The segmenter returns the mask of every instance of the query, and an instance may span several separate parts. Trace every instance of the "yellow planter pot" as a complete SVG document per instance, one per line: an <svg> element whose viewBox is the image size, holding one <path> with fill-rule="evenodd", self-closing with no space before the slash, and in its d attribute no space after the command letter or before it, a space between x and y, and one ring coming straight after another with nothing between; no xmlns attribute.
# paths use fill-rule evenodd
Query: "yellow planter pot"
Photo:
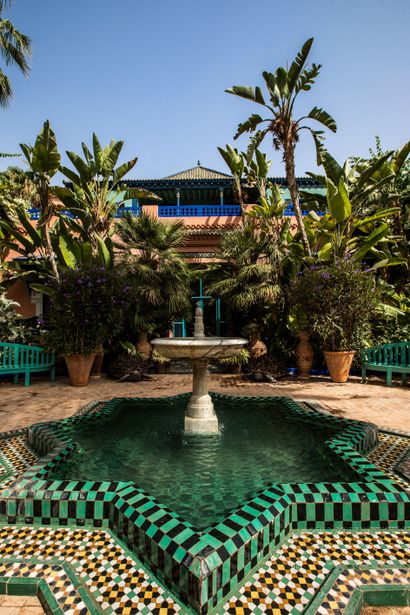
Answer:
<svg viewBox="0 0 410 615"><path fill-rule="evenodd" d="M333 382L344 383L348 380L349 373L355 353L355 351L324 351L324 355L330 376Z"/></svg>

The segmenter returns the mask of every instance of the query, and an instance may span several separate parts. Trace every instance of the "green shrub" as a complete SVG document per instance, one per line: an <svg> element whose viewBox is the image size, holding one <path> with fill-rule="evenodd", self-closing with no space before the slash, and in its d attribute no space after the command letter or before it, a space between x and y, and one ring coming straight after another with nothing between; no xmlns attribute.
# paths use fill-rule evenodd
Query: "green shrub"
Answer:
<svg viewBox="0 0 410 615"><path fill-rule="evenodd" d="M316 334L320 340L324 349L332 351L357 350L363 347L370 336L370 320L373 312L378 302L378 294L375 278L369 269L363 270L358 263L350 259L343 259L329 266L313 266L301 272L297 279L290 285L288 293L290 302L294 307L300 321L308 332Z"/></svg>
<svg viewBox="0 0 410 615"><path fill-rule="evenodd" d="M0 340L2 341L16 343L25 343L25 327L21 317L17 312L16 309L20 304L7 298L5 291L0 290Z"/></svg>
<svg viewBox="0 0 410 615"><path fill-rule="evenodd" d="M96 351L97 346L111 337L115 332L121 321L123 309L127 302L130 288L118 271L98 265L85 264L76 269L68 269L61 273L60 280L52 283L50 291L51 296L50 309L45 321L46 329L45 339L47 347L65 355L76 354L91 354Z"/></svg>

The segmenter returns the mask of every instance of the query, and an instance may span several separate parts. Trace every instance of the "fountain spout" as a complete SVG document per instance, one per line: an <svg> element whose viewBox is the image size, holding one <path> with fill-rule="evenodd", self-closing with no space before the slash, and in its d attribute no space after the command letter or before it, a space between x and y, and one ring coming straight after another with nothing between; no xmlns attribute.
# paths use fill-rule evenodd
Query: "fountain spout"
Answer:
<svg viewBox="0 0 410 615"><path fill-rule="evenodd" d="M200 339L205 337L204 328L203 316L203 312L200 306L200 305L199 301L196 305L195 316L194 335L194 339Z"/></svg>

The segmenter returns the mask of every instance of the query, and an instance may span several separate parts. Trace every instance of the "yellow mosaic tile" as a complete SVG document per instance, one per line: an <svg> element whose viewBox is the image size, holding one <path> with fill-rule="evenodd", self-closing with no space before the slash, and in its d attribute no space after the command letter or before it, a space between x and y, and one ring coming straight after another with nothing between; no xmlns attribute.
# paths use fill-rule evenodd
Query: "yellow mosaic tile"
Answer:
<svg viewBox="0 0 410 615"><path fill-rule="evenodd" d="M225 612L235 614L240 612L258 614L265 612L280 615L287 615L294 612L302 612L312 600L334 566L358 566L369 565L373 566L398 565L409 566L410 558L410 534L406 532L362 532L358 533L342 532L304 532L299 534L293 534L287 541L253 576L252 580L245 583L234 597L230 598L223 607ZM351 594L350 587L358 574L361 579L361 583L365 582L370 573L352 568L349 573L346 589ZM342 613L337 611L341 603L341 599L333 600L331 594L327 603L328 612ZM262 595L271 601L268 609L263 606ZM338 589L339 594L343 595L343 583Z"/></svg>

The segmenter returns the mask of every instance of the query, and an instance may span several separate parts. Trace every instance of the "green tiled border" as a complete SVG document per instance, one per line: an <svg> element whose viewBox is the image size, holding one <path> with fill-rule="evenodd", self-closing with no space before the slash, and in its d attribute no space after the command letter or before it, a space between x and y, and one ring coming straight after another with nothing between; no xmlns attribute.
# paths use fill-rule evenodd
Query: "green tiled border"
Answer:
<svg viewBox="0 0 410 615"><path fill-rule="evenodd" d="M46 480L49 472L74 451L75 445L68 437L69 428L73 423L95 420L113 411L123 400L119 398L106 403L96 402L88 405L71 418L32 426L28 432L29 441L43 457L0 495L0 518L9 524L19 522L40 524L109 526L150 569L188 604L202 614L207 613L268 554L271 549L280 545L292 530L307 529L333 529L404 528L410 525L410 497L403 489L366 459L364 455L376 445L378 431L375 425L336 417L300 405L289 398L260 398L246 397L241 399L253 403L266 403L270 399L279 400L298 422L340 426L344 429L327 442L329 451L341 458L353 469L358 478L356 483L273 484L231 513L222 521L203 531L199 531L131 482L110 482ZM158 402L158 398L125 398L146 404ZM236 400L233 396L214 395L215 399ZM168 399L188 399L185 394Z"/></svg>

